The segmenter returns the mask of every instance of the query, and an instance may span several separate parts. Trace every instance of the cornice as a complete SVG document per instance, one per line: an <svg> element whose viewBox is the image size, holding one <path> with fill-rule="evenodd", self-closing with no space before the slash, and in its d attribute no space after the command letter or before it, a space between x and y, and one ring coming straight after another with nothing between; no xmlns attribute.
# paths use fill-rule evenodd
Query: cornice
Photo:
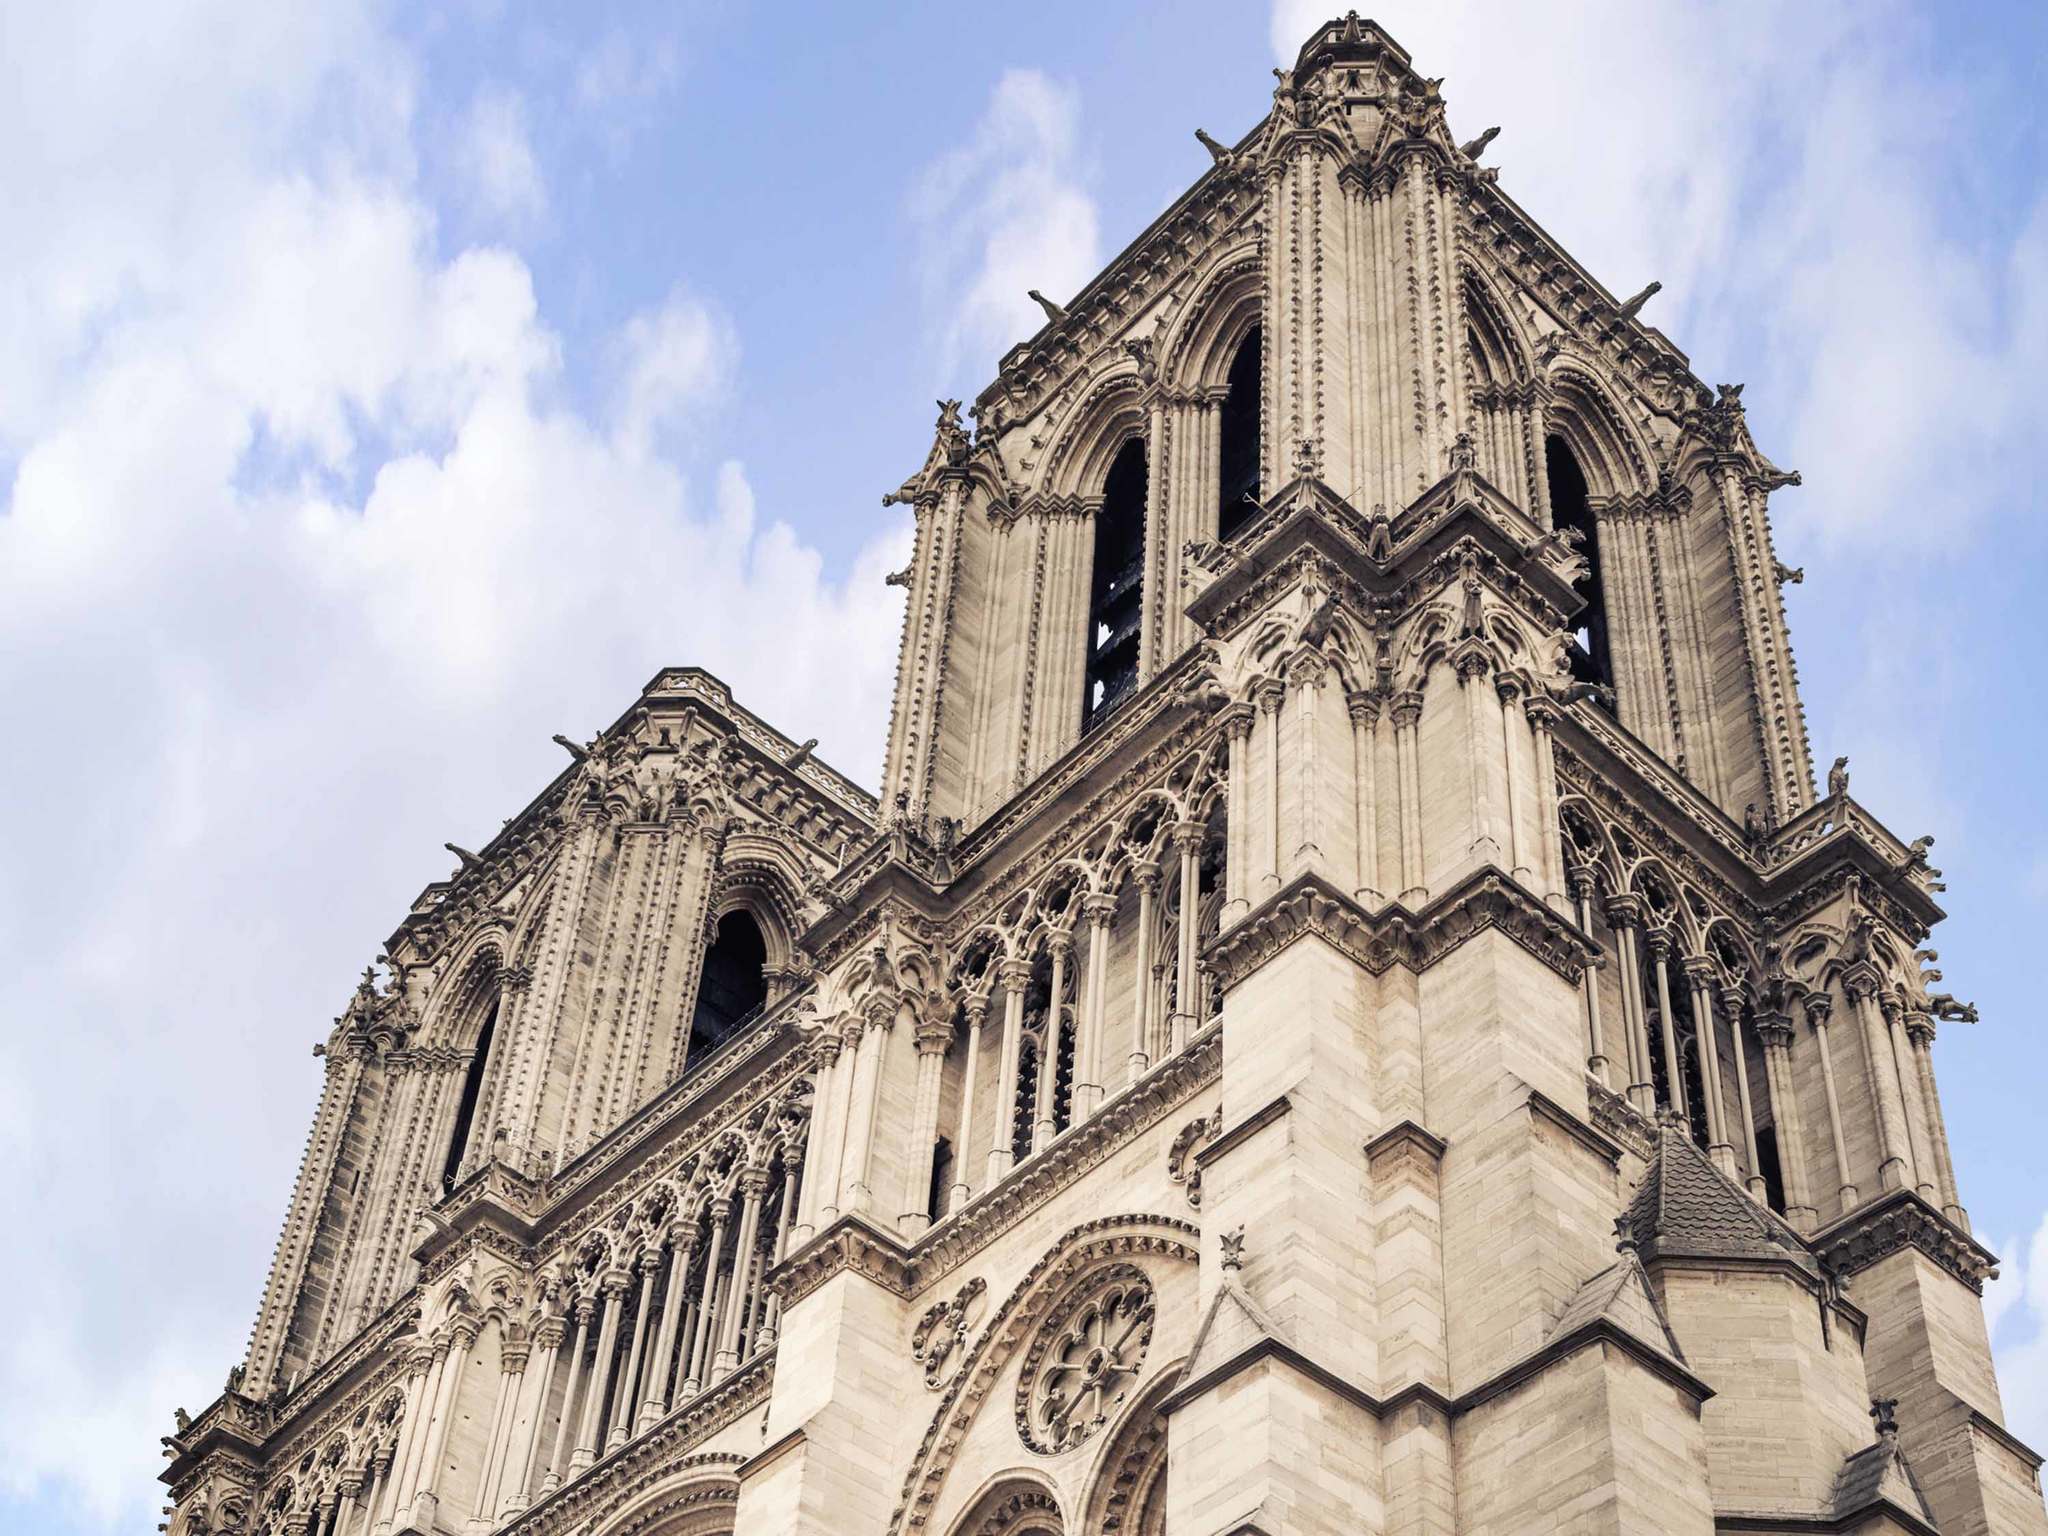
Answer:
<svg viewBox="0 0 2048 1536"><path fill-rule="evenodd" d="M908 1252L900 1241L856 1212L843 1215L774 1268L767 1281L788 1309L841 1273L854 1273L902 1298L913 1293Z"/></svg>
<svg viewBox="0 0 2048 1536"><path fill-rule="evenodd" d="M1302 874L1211 941L1203 955L1226 992L1300 938L1316 936L1376 976L1399 965L1416 972L1428 969L1468 940L1484 932L1499 931L1574 986L1598 950L1583 934L1497 867L1489 865L1476 870L1417 912L1394 900L1372 913L1318 874Z"/></svg>
<svg viewBox="0 0 2048 1536"><path fill-rule="evenodd" d="M1826 1268L1844 1280L1910 1247L1981 1296L1984 1282L1998 1273L1996 1257L1912 1190L1898 1189L1870 1201L1813 1234L1808 1241Z"/></svg>

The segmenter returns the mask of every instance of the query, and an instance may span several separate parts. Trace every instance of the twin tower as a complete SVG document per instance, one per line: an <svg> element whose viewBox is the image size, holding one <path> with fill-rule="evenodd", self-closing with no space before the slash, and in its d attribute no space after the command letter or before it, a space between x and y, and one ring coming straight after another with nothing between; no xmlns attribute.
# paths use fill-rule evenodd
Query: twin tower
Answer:
<svg viewBox="0 0 2048 1536"><path fill-rule="evenodd" d="M1994 1259L1969 1234L1931 1067L1937 1025L1974 1016L1927 966L1940 872L1856 804L1839 760L1816 794L1765 504L1792 477L1755 448L1737 385L1709 389L1640 313L1652 289L1618 301L1516 206L1397 43L1354 15L1317 31L1255 125L1125 252L1008 355L970 413L946 401L924 466L887 499L914 509L916 540L881 794L861 790L695 668L666 670L490 843L419 897L325 1041L325 1087L248 1352L219 1399L167 1437L170 1536L718 1536L1291 1536L1295 1533L2047 1532L2035 1454L2004 1430L1979 1296Z"/></svg>

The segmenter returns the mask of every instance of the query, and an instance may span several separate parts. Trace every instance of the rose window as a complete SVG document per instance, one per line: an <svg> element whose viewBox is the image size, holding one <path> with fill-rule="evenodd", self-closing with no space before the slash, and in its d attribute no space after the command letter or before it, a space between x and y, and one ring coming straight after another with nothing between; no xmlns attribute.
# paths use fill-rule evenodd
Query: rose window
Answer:
<svg viewBox="0 0 2048 1536"><path fill-rule="evenodd" d="M1020 1434L1031 1450L1054 1455L1080 1445L1108 1423L1136 1387L1153 1331L1156 1307L1151 1285L1140 1269L1120 1264L1100 1272L1063 1301L1039 1331L1020 1378L1017 1411Z"/></svg>

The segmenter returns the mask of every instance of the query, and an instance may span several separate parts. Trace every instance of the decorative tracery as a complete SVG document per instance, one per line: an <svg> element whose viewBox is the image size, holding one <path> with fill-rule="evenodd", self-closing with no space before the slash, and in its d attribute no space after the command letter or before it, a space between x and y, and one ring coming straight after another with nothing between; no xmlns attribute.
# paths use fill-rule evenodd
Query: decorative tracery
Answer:
<svg viewBox="0 0 2048 1536"><path fill-rule="evenodd" d="M1109 1422L1138 1383L1152 1335L1156 1312L1152 1283L1136 1265L1119 1264L1104 1267L1076 1286L1045 1321L1026 1356L1019 1381L1016 1412L1020 1437L1029 1448L1043 1455L1059 1454L1083 1444Z"/></svg>

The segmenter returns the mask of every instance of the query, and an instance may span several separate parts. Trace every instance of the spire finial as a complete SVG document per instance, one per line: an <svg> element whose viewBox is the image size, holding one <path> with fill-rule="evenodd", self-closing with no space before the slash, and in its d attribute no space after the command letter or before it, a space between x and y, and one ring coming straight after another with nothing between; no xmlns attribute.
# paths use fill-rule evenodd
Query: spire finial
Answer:
<svg viewBox="0 0 2048 1536"><path fill-rule="evenodd" d="M1637 1245L1632 1215L1624 1211L1614 1219L1613 1227L1616 1239L1616 1251L1625 1254L1634 1254Z"/></svg>

